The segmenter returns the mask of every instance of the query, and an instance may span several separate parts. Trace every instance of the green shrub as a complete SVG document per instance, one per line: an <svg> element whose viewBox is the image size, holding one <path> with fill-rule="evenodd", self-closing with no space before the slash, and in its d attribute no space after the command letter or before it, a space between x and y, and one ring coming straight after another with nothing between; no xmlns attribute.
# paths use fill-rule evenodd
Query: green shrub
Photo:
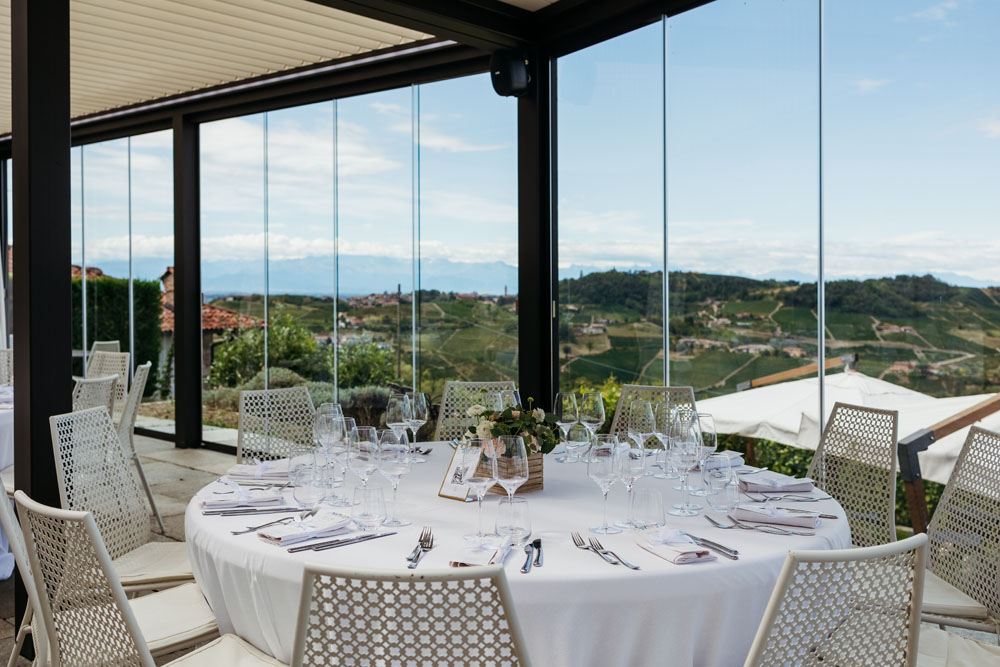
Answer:
<svg viewBox="0 0 1000 667"><path fill-rule="evenodd" d="M321 349L307 328L285 313L278 312L270 318L267 336L269 370L272 372L277 369L288 370L303 378L320 379L327 377L327 359L333 359L329 350ZM214 346L212 367L208 380L209 387L231 387L244 385L262 372L264 365L264 348L265 332L263 328L254 327L225 333L226 340ZM278 386L271 382L270 386Z"/></svg>
<svg viewBox="0 0 1000 667"><path fill-rule="evenodd" d="M338 357L338 386L342 388L360 387L365 388L384 385L394 379L393 356L391 349L384 347L367 335L363 335L344 342L341 346ZM332 373L333 355L329 355L329 362Z"/></svg>
<svg viewBox="0 0 1000 667"><path fill-rule="evenodd" d="M382 386L361 386L363 387L342 388L339 393L340 403L346 416L354 417L359 425L380 426L382 417L392 393L389 388Z"/></svg>
<svg viewBox="0 0 1000 667"><path fill-rule="evenodd" d="M233 388L220 388L216 389L207 389L202 391L202 401L204 405L221 410L226 410L234 412L239 412L239 402L240 390Z"/></svg>
<svg viewBox="0 0 1000 667"><path fill-rule="evenodd" d="M274 389L296 387L307 383L305 378L286 368L278 367L271 367L267 374L267 388ZM263 369L252 378L238 387L241 390L261 390L265 388L264 384L265 374Z"/></svg>

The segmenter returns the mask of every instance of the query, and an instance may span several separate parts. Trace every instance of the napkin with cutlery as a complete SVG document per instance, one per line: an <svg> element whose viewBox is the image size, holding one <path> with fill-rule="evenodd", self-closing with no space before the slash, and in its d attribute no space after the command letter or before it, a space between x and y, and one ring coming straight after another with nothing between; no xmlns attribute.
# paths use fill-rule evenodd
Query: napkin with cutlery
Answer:
<svg viewBox="0 0 1000 667"><path fill-rule="evenodd" d="M305 519L294 518L290 523L273 525L262 529L257 532L258 537L264 541L279 546L286 546L316 538L323 538L348 532L351 521L350 517L341 514L331 509L322 509L314 515Z"/></svg>
<svg viewBox="0 0 1000 667"><path fill-rule="evenodd" d="M739 452L725 450L717 453L725 455L729 457L729 461L730 467L735 468L741 467L745 465L745 461L743 457ZM706 464L706 469L710 470L720 466L722 462L712 461L708 461ZM711 453L711 448L705 448L706 452L706 456Z"/></svg>
<svg viewBox="0 0 1000 667"><path fill-rule="evenodd" d="M778 492L783 493L806 493L814 490L813 480L806 478L797 478L770 471L765 471L740 480L740 487L743 491L762 493Z"/></svg>
<svg viewBox="0 0 1000 667"><path fill-rule="evenodd" d="M765 506L752 506L740 505L731 512L732 517L737 520L746 522L776 524L815 529L819 523L819 512L799 511L794 512L781 508L769 508Z"/></svg>
<svg viewBox="0 0 1000 667"><path fill-rule="evenodd" d="M640 547L657 556L675 564L687 564L714 560L717 558L707 550L697 545L689 536L678 530L674 530L663 527L659 527L637 531L636 542Z"/></svg>
<svg viewBox="0 0 1000 667"><path fill-rule="evenodd" d="M262 481L277 481L284 482L288 480L289 468L289 459L279 459L271 461L261 461L254 464L238 464L233 466L228 470L227 475L230 479L237 481L257 480Z"/></svg>
<svg viewBox="0 0 1000 667"><path fill-rule="evenodd" d="M243 489L237 486L230 494L222 495L201 495L201 504L203 509L208 510L226 509L240 507L261 507L278 506L282 504L283 498L280 489L255 490Z"/></svg>
<svg viewBox="0 0 1000 667"><path fill-rule="evenodd" d="M487 565L495 563L502 564L513 548L509 542L505 541L498 546L482 543L471 544L462 549L462 551L449 561L449 567L474 567Z"/></svg>

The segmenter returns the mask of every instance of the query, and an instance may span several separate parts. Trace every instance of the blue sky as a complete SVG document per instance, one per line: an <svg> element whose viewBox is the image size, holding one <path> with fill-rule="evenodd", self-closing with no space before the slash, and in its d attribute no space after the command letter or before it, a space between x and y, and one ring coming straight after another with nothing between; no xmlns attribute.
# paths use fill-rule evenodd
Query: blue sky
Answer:
<svg viewBox="0 0 1000 667"><path fill-rule="evenodd" d="M809 0L720 0L667 22L667 138L664 163L663 25L657 24L566 57L559 64L560 267L564 274L607 268L662 268L665 165L670 269L815 279L818 217L818 5ZM1000 187L1000 91L995 84L1000 68L1000 3L985 0L907 1L827 0L825 16L824 142L826 259L828 278L928 272L1000 284ZM409 283L414 187L419 187L420 255L427 271L423 286L463 290L473 283L497 292L513 281L516 262L516 102L494 95L484 75L419 87L419 183L413 183L413 91L409 88L339 101L336 106L341 277L380 291ZM260 115L207 124L202 131L203 258L207 290L263 291L265 210L273 284L297 261L320 292L332 289L334 104L325 103L267 114L267 207L264 203L264 117ZM75 256L80 257L80 215L85 216L87 262L116 272L128 256L128 145L122 140L84 149L84 205L77 179L74 190ZM133 138L131 147L133 255L138 276L156 277L171 260L170 135L161 133ZM74 179L79 178L80 158L74 150Z"/></svg>

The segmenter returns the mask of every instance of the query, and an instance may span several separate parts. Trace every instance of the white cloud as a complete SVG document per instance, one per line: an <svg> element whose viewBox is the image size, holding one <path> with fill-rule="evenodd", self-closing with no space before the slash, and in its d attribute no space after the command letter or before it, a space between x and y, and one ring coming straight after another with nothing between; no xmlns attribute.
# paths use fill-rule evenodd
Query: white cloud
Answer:
<svg viewBox="0 0 1000 667"><path fill-rule="evenodd" d="M939 3L913 13L911 16L916 19L942 22L947 20L950 13L959 8L959 3L955 0L948 1Z"/></svg>
<svg viewBox="0 0 1000 667"><path fill-rule="evenodd" d="M1000 117L993 117L995 118L985 119L980 122L979 128L986 138L991 139L1000 139Z"/></svg>
<svg viewBox="0 0 1000 667"><path fill-rule="evenodd" d="M869 79L868 78L857 80L854 84L856 92L861 93L868 93L877 91L884 86L889 83L889 79Z"/></svg>

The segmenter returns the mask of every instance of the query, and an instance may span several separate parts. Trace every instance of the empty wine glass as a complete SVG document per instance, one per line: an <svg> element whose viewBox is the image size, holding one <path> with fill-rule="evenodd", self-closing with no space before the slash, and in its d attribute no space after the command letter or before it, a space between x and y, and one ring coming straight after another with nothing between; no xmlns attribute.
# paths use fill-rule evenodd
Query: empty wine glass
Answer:
<svg viewBox="0 0 1000 667"><path fill-rule="evenodd" d="M494 440L497 444L497 481L508 492L508 497L512 497L518 488L528 480L529 476L527 451L522 437L513 435L500 435Z"/></svg>
<svg viewBox="0 0 1000 667"><path fill-rule="evenodd" d="M410 525L411 521L399 518L397 514L397 487L402 476L410 472L411 468L411 459L410 446L405 433L399 434L390 429L385 429L380 434L377 458L378 472L390 482L392 489L392 499L384 525L398 527Z"/></svg>
<svg viewBox="0 0 1000 667"><path fill-rule="evenodd" d="M332 491L326 502L334 506L351 506L351 499L336 490L342 487L346 476L350 453L350 441L352 432L357 428L354 418L346 417L333 417L333 438L331 443L330 452L334 464L331 468Z"/></svg>
<svg viewBox="0 0 1000 667"><path fill-rule="evenodd" d="M567 453L564 461L568 463L581 461L581 456L591 444L591 435L589 429L581 423L577 422L569 427L565 442Z"/></svg>
<svg viewBox="0 0 1000 667"><path fill-rule="evenodd" d="M692 437L700 441L700 433L696 414L688 408L673 406L671 410L669 437L671 445L672 459L678 470L678 476L682 481L672 488L688 493L689 489L688 483L683 476L680 466L680 460L678 456L679 442L683 439ZM697 454L700 461L700 448Z"/></svg>
<svg viewBox="0 0 1000 667"><path fill-rule="evenodd" d="M682 481L681 486L685 492L685 500L681 503L674 504L668 513L677 516L695 516L702 506L691 502L691 488L688 482L689 472L698 465L701 451L700 439L696 434L696 429L691 422L687 422L693 426L682 433L675 442L674 455L678 463Z"/></svg>
<svg viewBox="0 0 1000 667"><path fill-rule="evenodd" d="M579 415L575 393L560 392L556 394L554 403L556 422L563 436L564 440L568 440L569 429L579 421ZM570 449L567 445L567 455L556 459L559 462L572 462Z"/></svg>
<svg viewBox="0 0 1000 667"><path fill-rule="evenodd" d="M591 532L602 534L612 534L621 532L620 528L608 525L607 518L607 501L609 489L621 478L621 457L616 436L604 434L596 436L586 456L588 475L602 491L604 502L603 522L601 526L589 528Z"/></svg>
<svg viewBox="0 0 1000 667"><path fill-rule="evenodd" d="M470 539L483 540L492 536L484 532L482 521L482 502L487 490L496 482L497 470L494 441L474 438L461 445L459 451L462 467L465 472L463 482L475 495L478 501L478 521L476 533L464 536Z"/></svg>
<svg viewBox="0 0 1000 667"><path fill-rule="evenodd" d="M578 405L580 421L590 430L591 434L595 434L603 425L606 418L603 399L600 393L584 393Z"/></svg>
<svg viewBox="0 0 1000 667"><path fill-rule="evenodd" d="M407 424L412 433L414 445L417 441L417 434L419 430L428 420L428 405L427 394L422 392L408 392L406 395L409 401L410 407L410 414L407 420Z"/></svg>
<svg viewBox="0 0 1000 667"><path fill-rule="evenodd" d="M500 397L501 410L512 409L517 409L522 405L518 390L503 390L499 393Z"/></svg>
<svg viewBox="0 0 1000 667"><path fill-rule="evenodd" d="M708 504L715 510L725 514L735 508L739 499L739 490L737 476L731 468L731 459L727 454L715 453L709 456L702 468L702 478Z"/></svg>
<svg viewBox="0 0 1000 667"><path fill-rule="evenodd" d="M317 465L315 448L305 444L293 444L289 451L288 468L290 478L295 471L302 468L306 468L310 470L315 470Z"/></svg>
<svg viewBox="0 0 1000 667"><path fill-rule="evenodd" d="M393 394L388 401L385 417L385 422L387 427L398 433L404 431L408 428L408 421L411 417L409 399L403 394Z"/></svg>
<svg viewBox="0 0 1000 667"><path fill-rule="evenodd" d="M344 417L341 405L337 403L322 403L317 410L317 414L328 414L335 418Z"/></svg>
<svg viewBox="0 0 1000 667"><path fill-rule="evenodd" d="M498 504L495 528L497 534L505 541L516 547L525 545L531 537L531 524L527 500L521 497L514 496L506 498L501 498Z"/></svg>
<svg viewBox="0 0 1000 667"><path fill-rule="evenodd" d="M377 469L378 436L375 427L361 426L353 429L349 443L349 455L348 464L351 470L361 481L362 487L366 487L368 479Z"/></svg>
<svg viewBox="0 0 1000 667"><path fill-rule="evenodd" d="M667 400L656 404L654 410L655 428L654 435L661 444L663 449L660 455L662 463L660 465L661 470L653 475L657 478L662 479L677 479L679 474L673 464L673 458L671 453L672 443L670 435L670 429L673 418L672 408Z"/></svg>
<svg viewBox="0 0 1000 667"><path fill-rule="evenodd" d="M480 405L485 409L486 413L494 413L502 410L502 400L499 392L491 392L487 391L482 393Z"/></svg>
<svg viewBox="0 0 1000 667"><path fill-rule="evenodd" d="M627 498L626 513L631 506L633 485L643 474L646 462L646 454L642 444L630 439L618 440L620 460L620 478L627 490ZM627 517L626 519L614 523L620 527L633 527L630 521Z"/></svg>
<svg viewBox="0 0 1000 667"><path fill-rule="evenodd" d="M708 413L697 413L695 417L697 421L702 445L699 464L703 469L706 459L717 450L717 437L713 416ZM693 489L691 493L696 496L706 496L706 489L700 486Z"/></svg>
<svg viewBox="0 0 1000 667"><path fill-rule="evenodd" d="M375 530L383 523L386 517L386 511L383 490L378 487L368 487L362 486L354 489L354 508L352 512L352 518L361 530L367 532Z"/></svg>
<svg viewBox="0 0 1000 667"><path fill-rule="evenodd" d="M315 441L321 449L327 449L332 445L332 441L335 436L334 414L327 412L317 412L314 417L313 422L313 436Z"/></svg>

